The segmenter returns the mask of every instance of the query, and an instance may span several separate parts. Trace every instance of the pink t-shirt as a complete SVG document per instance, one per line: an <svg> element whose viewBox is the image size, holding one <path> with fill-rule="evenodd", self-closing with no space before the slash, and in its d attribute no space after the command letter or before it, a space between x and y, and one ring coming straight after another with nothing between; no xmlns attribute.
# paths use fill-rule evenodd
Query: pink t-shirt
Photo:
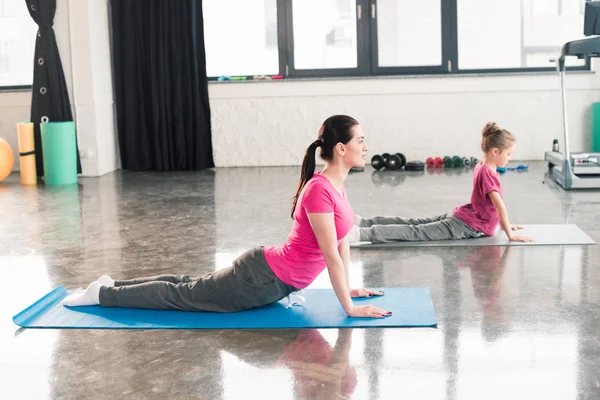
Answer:
<svg viewBox="0 0 600 400"><path fill-rule="evenodd" d="M334 213L335 223L338 245L348 233L354 224L354 215L344 188L341 196L326 177L317 172L306 184L299 197L294 214L293 226L286 242L282 245L268 246L264 248L265 259L277 277L285 283L300 289L307 287L326 268L326 263L308 219L307 213Z"/></svg>
<svg viewBox="0 0 600 400"><path fill-rule="evenodd" d="M496 209L488 194L493 191L497 191L503 199L503 194L500 180L497 173L489 167L480 163L474 168L473 189L470 203L460 206L453 210L454 215L463 222L472 228L483 233L488 236L494 236L499 221L499 217Z"/></svg>

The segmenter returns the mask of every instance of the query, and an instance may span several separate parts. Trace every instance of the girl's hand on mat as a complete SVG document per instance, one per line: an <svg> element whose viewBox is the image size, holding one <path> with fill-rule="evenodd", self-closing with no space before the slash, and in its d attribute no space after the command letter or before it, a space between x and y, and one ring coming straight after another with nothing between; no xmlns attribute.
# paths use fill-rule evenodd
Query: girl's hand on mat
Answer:
<svg viewBox="0 0 600 400"><path fill-rule="evenodd" d="M517 230L524 229L524 227L520 225L512 225L511 223L511 230Z"/></svg>
<svg viewBox="0 0 600 400"><path fill-rule="evenodd" d="M371 306L354 306L349 313L348 313L350 317L357 317L378 318L382 318L387 317L392 315L392 313L377 307Z"/></svg>
<svg viewBox="0 0 600 400"><path fill-rule="evenodd" d="M363 288L359 288L361 289L351 289L350 292L352 298L365 297L379 296L383 296L385 292L381 291L375 291Z"/></svg>
<svg viewBox="0 0 600 400"><path fill-rule="evenodd" d="M511 241L522 242L532 242L535 240L531 238L526 236L512 236L508 239Z"/></svg>

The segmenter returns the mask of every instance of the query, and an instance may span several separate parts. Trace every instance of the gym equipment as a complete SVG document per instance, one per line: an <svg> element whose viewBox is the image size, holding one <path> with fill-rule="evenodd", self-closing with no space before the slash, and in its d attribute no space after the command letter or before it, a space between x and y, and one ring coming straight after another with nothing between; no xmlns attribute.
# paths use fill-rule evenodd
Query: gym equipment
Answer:
<svg viewBox="0 0 600 400"><path fill-rule="evenodd" d="M591 152L600 152L600 102L593 102L591 109Z"/></svg>
<svg viewBox="0 0 600 400"><path fill-rule="evenodd" d="M14 166L14 155L13 151L11 147L6 140L0 138L0 182L2 181L10 175Z"/></svg>
<svg viewBox="0 0 600 400"><path fill-rule="evenodd" d="M404 164L402 163L402 159L397 155L395 154L391 154L393 155L388 155L387 160L386 158L385 165L386 169L391 170L396 170L401 169Z"/></svg>
<svg viewBox="0 0 600 400"><path fill-rule="evenodd" d="M429 157L426 161L428 168L443 168L444 166L444 161L443 159L439 157L433 158L434 157Z"/></svg>
<svg viewBox="0 0 600 400"><path fill-rule="evenodd" d="M383 157L379 155L376 155L372 157L371 161L371 165L372 165L374 169L379 170L385 167L384 157L383 159Z"/></svg>
<svg viewBox="0 0 600 400"><path fill-rule="evenodd" d="M37 170L35 154L34 129L33 123L17 123L18 143L20 158L20 181L22 185L37 185Z"/></svg>
<svg viewBox="0 0 600 400"><path fill-rule="evenodd" d="M478 164L480 160L474 157L471 157L470 159L470 163L473 167L477 165Z"/></svg>
<svg viewBox="0 0 600 400"><path fill-rule="evenodd" d="M75 125L73 121L67 121L65 122L55 122L41 123L40 127L42 143L44 174L44 181L46 185L77 184L77 167Z"/></svg>
<svg viewBox="0 0 600 400"><path fill-rule="evenodd" d="M406 163L405 168L406 171L424 171L425 167L425 165L423 162L419 161L410 161Z"/></svg>
<svg viewBox="0 0 600 400"><path fill-rule="evenodd" d="M444 160L440 157L432 158L434 157L429 157L426 161L428 167L431 168L443 168L444 166Z"/></svg>
<svg viewBox="0 0 600 400"><path fill-rule="evenodd" d="M453 165L454 168L458 168L463 166L463 160L462 158L458 156L454 156L452 159Z"/></svg>
<svg viewBox="0 0 600 400"><path fill-rule="evenodd" d="M600 37L594 37L568 42L563 45L559 58L555 60L561 84L562 126L564 134L564 154L557 151L545 151L545 159L549 165L549 175L554 180L565 190L584 188L600 188L600 153L593 152L587 153L572 153L570 149L565 84L565 57L572 56L582 59L596 58L600 56ZM600 18L600 1L589 1L585 3L584 36L600 35L600 26L597 22Z"/></svg>
<svg viewBox="0 0 600 400"><path fill-rule="evenodd" d="M496 170L501 173L505 173L507 171L513 171L524 172L528 170L528 166L524 165L520 165L516 167L497 167Z"/></svg>
<svg viewBox="0 0 600 400"><path fill-rule="evenodd" d="M528 236L534 239L535 242L523 243L525 242L510 242L503 231L497 232L495 236L456 240L426 241L400 241L375 244L363 242L352 244L349 247L362 248L410 247L452 247L485 246L527 246L550 245L589 245L597 243L576 225L566 224L557 224L555 225L523 225L525 228L514 232L520 236Z"/></svg>
<svg viewBox="0 0 600 400"><path fill-rule="evenodd" d="M306 300L304 305L287 307L287 299L259 308L233 313L191 312L172 310L159 310L112 308L103 308L99 306L75 307L65 307L60 302L73 291L67 291L63 286L59 286L13 317L14 324L27 328L43 328L116 329L208 329L325 328L432 327L437 325L435 312L429 288L380 288L386 295L378 297L352 299L358 305L371 305L393 311L391 316L379 319L357 318L349 318L340 304L333 289L305 289L302 293Z"/></svg>
<svg viewBox="0 0 600 400"><path fill-rule="evenodd" d="M471 165L471 159L467 158L468 157L464 157L460 160L462 160L462 164L467 167Z"/></svg>
<svg viewBox="0 0 600 400"><path fill-rule="evenodd" d="M452 168L453 166L453 161L451 157L447 156L446 155L443 159L444 164L444 168Z"/></svg>
<svg viewBox="0 0 600 400"><path fill-rule="evenodd" d="M396 153L394 154L400 158L400 168L404 167L405 166L407 161L405 156L401 153Z"/></svg>
<svg viewBox="0 0 600 400"><path fill-rule="evenodd" d="M384 162L384 166L385 164L386 162L387 164L387 161L390 155L389 153L383 153L382 155Z"/></svg>

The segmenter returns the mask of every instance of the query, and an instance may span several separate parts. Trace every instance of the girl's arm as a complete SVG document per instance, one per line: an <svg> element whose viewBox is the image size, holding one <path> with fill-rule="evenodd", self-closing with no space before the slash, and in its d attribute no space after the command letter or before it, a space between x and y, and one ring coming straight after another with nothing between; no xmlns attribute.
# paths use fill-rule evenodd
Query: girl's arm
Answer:
<svg viewBox="0 0 600 400"><path fill-rule="evenodd" d="M532 238L525 236L512 235L512 227L509 220L508 213L505 206L503 201L500 195L497 191L493 191L488 194L498 213L500 221L501 228L505 231L507 236L510 241L527 242L533 242Z"/></svg>
<svg viewBox="0 0 600 400"><path fill-rule="evenodd" d="M344 264L337 245L337 237L333 213L307 213L308 218L321 250L326 262L330 279L334 290L341 304L348 315L352 317L369 317L380 318L392 314L385 310L372 306L355 306L352 301L350 291L348 285L348 280Z"/></svg>

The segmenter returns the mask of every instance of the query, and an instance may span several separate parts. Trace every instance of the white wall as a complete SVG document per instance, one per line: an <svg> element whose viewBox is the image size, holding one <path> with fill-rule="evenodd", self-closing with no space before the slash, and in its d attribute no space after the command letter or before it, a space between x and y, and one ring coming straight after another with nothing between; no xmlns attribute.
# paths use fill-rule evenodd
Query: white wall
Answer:
<svg viewBox="0 0 600 400"><path fill-rule="evenodd" d="M480 131L487 121L495 121L516 135L518 142L514 158L522 160L542 160L545 151L550 149L553 138L562 138L559 81L557 74L532 74L512 76L479 76L425 77L318 81L225 83L210 85L214 157L217 166L300 165L305 149L316 136L321 122L331 114L346 113L358 119L366 133L371 155L386 152L402 152L410 159L424 160L429 156L455 155L466 156L479 156ZM572 149L589 149L590 116L591 102L600 101L600 79L596 73L572 73L567 79Z"/></svg>
<svg viewBox="0 0 600 400"><path fill-rule="evenodd" d="M108 7L108 0L58 0L54 23L54 27L72 109L76 124L83 171L83 176L99 176L118 168L116 136L114 124L112 80L109 50ZM12 93L0 93L0 136L7 140L16 153L18 149L16 122L29 121L31 98L30 92L14 92ZM17 156L15 170L20 169ZM22 67L32 69L34 64Z"/></svg>
<svg viewBox="0 0 600 400"><path fill-rule="evenodd" d="M7 141L13 149L15 160L15 169L19 170L18 144L16 124L23 121L29 121L30 117L31 92L13 92L11 93L0 93L0 137Z"/></svg>

